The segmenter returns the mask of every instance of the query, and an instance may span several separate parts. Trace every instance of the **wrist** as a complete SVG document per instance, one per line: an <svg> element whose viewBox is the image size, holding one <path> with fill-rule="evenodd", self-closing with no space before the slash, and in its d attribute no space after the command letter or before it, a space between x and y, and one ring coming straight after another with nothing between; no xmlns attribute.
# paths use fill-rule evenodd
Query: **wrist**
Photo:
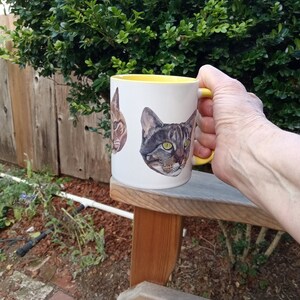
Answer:
<svg viewBox="0 0 300 300"><path fill-rule="evenodd" d="M261 118L246 128L243 132L236 135L234 142L236 146L232 149L228 149L227 166L225 181L237 188L249 198L256 202L255 200L259 195L257 193L261 192L261 187L268 178L273 178L272 169L274 150L274 146L279 142L281 130L266 119L265 118Z"/></svg>

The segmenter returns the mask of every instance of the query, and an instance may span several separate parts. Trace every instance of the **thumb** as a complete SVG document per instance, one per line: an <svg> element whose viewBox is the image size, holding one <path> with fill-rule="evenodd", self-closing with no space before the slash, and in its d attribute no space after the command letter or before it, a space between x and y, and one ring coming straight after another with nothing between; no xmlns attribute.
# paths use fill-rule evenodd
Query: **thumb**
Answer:
<svg viewBox="0 0 300 300"><path fill-rule="evenodd" d="M216 90L219 88L231 87L231 90L234 86L236 90L245 92L246 90L244 86L238 81L232 78L218 69L210 65L203 65L199 70L197 78L199 79L200 83L200 87L205 87L211 90L214 95L215 95Z"/></svg>

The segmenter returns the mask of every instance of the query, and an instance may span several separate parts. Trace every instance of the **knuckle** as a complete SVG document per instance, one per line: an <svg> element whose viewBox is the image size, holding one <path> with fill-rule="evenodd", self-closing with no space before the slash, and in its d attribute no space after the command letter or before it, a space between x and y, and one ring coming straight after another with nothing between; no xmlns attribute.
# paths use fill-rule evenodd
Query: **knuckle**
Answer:
<svg viewBox="0 0 300 300"><path fill-rule="evenodd" d="M236 79L231 78L230 80L230 84L231 88L235 89L236 90L241 90L246 91L246 89L244 85L239 81Z"/></svg>

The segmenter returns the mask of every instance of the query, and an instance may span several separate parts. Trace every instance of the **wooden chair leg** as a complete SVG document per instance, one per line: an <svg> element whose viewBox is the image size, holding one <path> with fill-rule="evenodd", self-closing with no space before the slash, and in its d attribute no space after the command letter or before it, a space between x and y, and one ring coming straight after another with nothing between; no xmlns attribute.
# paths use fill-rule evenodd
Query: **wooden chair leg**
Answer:
<svg viewBox="0 0 300 300"><path fill-rule="evenodd" d="M141 282L146 281L162 285L165 285L169 277L175 266L180 251L182 234L182 217L178 215L167 214L153 211L137 207L135 207L134 214L133 243L132 247L131 270L131 287Z"/></svg>

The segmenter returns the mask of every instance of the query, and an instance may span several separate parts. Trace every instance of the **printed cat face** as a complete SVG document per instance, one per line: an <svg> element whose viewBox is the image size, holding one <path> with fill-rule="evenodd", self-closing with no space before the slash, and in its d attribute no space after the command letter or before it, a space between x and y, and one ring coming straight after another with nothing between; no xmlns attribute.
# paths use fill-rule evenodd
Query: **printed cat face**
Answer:
<svg viewBox="0 0 300 300"><path fill-rule="evenodd" d="M168 176L178 176L185 166L189 156L190 150L192 131L196 114L196 110L185 123L174 124L176 123L167 124L163 123L158 117L150 108L146 107L143 111L141 118L142 132L142 142L140 152L147 166L159 173Z"/></svg>
<svg viewBox="0 0 300 300"><path fill-rule="evenodd" d="M119 101L119 92L118 88L117 88L111 102L111 119L112 145L112 152L115 153L119 152L124 146L126 142L127 138L127 128L125 119L121 111L120 112Z"/></svg>

